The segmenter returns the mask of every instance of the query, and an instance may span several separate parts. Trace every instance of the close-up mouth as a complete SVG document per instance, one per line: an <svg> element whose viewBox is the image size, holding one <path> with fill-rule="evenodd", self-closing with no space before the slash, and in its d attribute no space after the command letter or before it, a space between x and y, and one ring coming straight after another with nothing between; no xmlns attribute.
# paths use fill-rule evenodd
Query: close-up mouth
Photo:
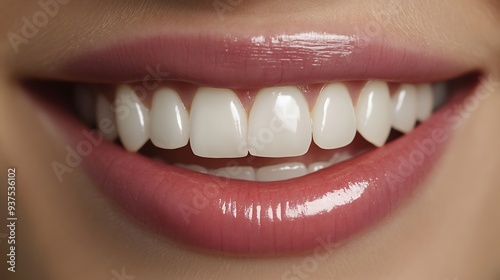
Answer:
<svg viewBox="0 0 500 280"><path fill-rule="evenodd" d="M247 37L158 37L117 43L75 57L53 71L60 79L35 75L26 79L23 84L65 134L71 146L67 150L66 162L53 164L54 171L60 180L69 173L72 162L82 158L87 172L103 193L142 224L196 251L237 256L276 256L311 252L320 244L338 245L392 213L424 183L452 137L452 129L460 120L461 103L474 94L482 74L479 69L458 65L437 52L386 42L367 41L354 36L311 33Z"/></svg>
<svg viewBox="0 0 500 280"><path fill-rule="evenodd" d="M500 131L497 124L500 114L500 6L496 0L413 1L289 0L70 0L0 0L6 13L0 17L0 129L0 221L0 262L4 263L0 279L105 279L109 280L202 279L277 279L500 280L500 172Z"/></svg>

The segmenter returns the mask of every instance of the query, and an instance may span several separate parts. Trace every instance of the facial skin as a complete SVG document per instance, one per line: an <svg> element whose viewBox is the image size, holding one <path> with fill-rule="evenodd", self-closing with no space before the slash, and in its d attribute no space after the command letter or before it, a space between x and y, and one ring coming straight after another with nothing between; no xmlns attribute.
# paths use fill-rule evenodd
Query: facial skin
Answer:
<svg viewBox="0 0 500 280"><path fill-rule="evenodd" d="M0 33L3 39L0 45L0 163L2 183L1 201L6 201L5 175L8 167L17 167L18 255L17 273L6 273L5 266L6 241L1 238L2 258L2 279L111 279L133 279L120 277L126 275L141 279L283 279L351 279L499 279L500 275L500 178L500 130L498 126L500 99L500 4L492 0L416 1L392 1L386 0L364 1L243 1L219 17L211 1L190 1L71 0L32 38L18 46L17 55L8 37L9 32L20 33L23 17L31 18L40 8L36 1L0 0L0 9L5 12L0 19ZM64 159L66 144L58 127L53 127L40 110L33 110L33 105L19 86L19 80L25 77L39 77L63 80L65 74L52 70L69 58L83 51L117 40L170 29L188 32L256 34L261 30L285 32L304 31L364 28L372 21L381 24L381 36L441 51L468 66L471 70L478 69L488 78L483 87L489 94L454 133L453 140L431 175L413 197L392 215L331 251L321 251L315 267L308 272L308 256L296 256L268 259L225 258L196 252L156 234L125 214L92 184L82 168L77 168L60 183L54 175L50 162ZM1 220L5 221L6 214L3 208Z"/></svg>

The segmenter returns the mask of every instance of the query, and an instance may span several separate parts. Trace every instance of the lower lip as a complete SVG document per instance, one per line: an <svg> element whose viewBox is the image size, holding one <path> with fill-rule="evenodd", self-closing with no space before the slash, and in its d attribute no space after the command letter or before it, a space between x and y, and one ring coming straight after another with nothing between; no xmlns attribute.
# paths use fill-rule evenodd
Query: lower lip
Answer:
<svg viewBox="0 0 500 280"><path fill-rule="evenodd" d="M231 255L258 256L280 255L309 252L326 244L334 245L368 227L392 212L425 180L451 138L451 129L457 120L457 114L452 114L453 107L475 91L473 87L458 91L446 105L411 133L368 153L304 177L279 182L265 183L232 180L193 172L158 162L137 153L128 153L115 144L104 141L95 145L84 161L88 173L102 191L140 221L171 238L199 251ZM84 142L90 142L82 132L88 129L70 114L58 107L43 101L44 110L65 133L74 149Z"/></svg>

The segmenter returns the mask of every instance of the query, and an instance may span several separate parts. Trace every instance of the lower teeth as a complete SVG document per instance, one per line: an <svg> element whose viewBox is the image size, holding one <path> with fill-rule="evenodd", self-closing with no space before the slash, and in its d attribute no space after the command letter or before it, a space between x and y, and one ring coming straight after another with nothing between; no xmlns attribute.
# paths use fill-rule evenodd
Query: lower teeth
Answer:
<svg viewBox="0 0 500 280"><path fill-rule="evenodd" d="M299 162L291 162L266 166L255 168L251 166L237 166L224 167L216 169L208 169L199 165L191 164L175 164L175 166L201 173L214 175L216 176L234 179L253 181L260 181L265 182L285 180L304 176L318 171L333 165L347 160L354 157L348 154L336 154L329 162L316 162L312 163L307 166L303 163Z"/></svg>

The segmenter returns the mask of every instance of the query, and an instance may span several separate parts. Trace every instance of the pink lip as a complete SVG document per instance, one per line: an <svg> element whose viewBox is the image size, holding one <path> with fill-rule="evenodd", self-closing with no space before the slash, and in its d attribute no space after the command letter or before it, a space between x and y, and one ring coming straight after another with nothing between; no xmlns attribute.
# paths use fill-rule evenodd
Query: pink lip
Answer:
<svg viewBox="0 0 500 280"><path fill-rule="evenodd" d="M101 190L141 222L173 239L200 250L228 254L252 256L275 255L309 252L320 246L333 246L368 227L392 212L423 182L442 153L451 137L451 127L455 124L458 113L452 114L454 106L460 103L473 91L472 87L455 94L454 99L413 132L371 152L301 178L281 182L265 183L231 180L193 172L157 162L136 153L128 153L115 144L104 141L93 145L92 153L84 158L84 163L92 179ZM42 105L58 127L68 135L70 146L76 149L81 142L93 142L82 131L90 131L68 111L47 102Z"/></svg>
<svg viewBox="0 0 500 280"><path fill-rule="evenodd" d="M163 36L123 42L82 54L71 60L63 67L61 73L68 80L95 82L123 82L140 81L147 79L165 78L212 86L233 88L273 86L285 84L308 84L338 80L361 80L376 79L405 82L429 82L449 79L465 73L457 73L457 69L462 68L450 59L444 59L445 54L438 54L429 50L423 50L409 44L399 46L395 43L388 44L375 37L352 35L342 35L310 32L291 35L241 36L220 36L216 35L194 36Z"/></svg>
<svg viewBox="0 0 500 280"><path fill-rule="evenodd" d="M371 152L305 177L281 182L265 183L230 180L192 172L154 161L139 154L126 152L115 144L104 142L98 144L86 158L85 163L91 177L106 194L139 220L171 238L198 249L236 255L278 255L310 251L323 244L337 244L386 216L411 194L427 177L446 145L453 121L449 114L450 108L474 90L467 88L445 107L411 133ZM391 47L372 41L368 43L355 36L317 34L309 37L302 35L295 38L279 36L271 37L163 37L124 43L82 55L71 61L63 70L65 79L105 83L154 79L146 68L160 65L161 71L169 72L168 79L178 79L215 86L240 87L271 85L290 83L297 84L333 80L360 80L373 78L404 82L437 81L459 76L467 70L450 62L408 47ZM84 128L72 115L52 107L49 112L63 130L68 132L70 142L75 146L82 141L88 141L81 133Z"/></svg>

